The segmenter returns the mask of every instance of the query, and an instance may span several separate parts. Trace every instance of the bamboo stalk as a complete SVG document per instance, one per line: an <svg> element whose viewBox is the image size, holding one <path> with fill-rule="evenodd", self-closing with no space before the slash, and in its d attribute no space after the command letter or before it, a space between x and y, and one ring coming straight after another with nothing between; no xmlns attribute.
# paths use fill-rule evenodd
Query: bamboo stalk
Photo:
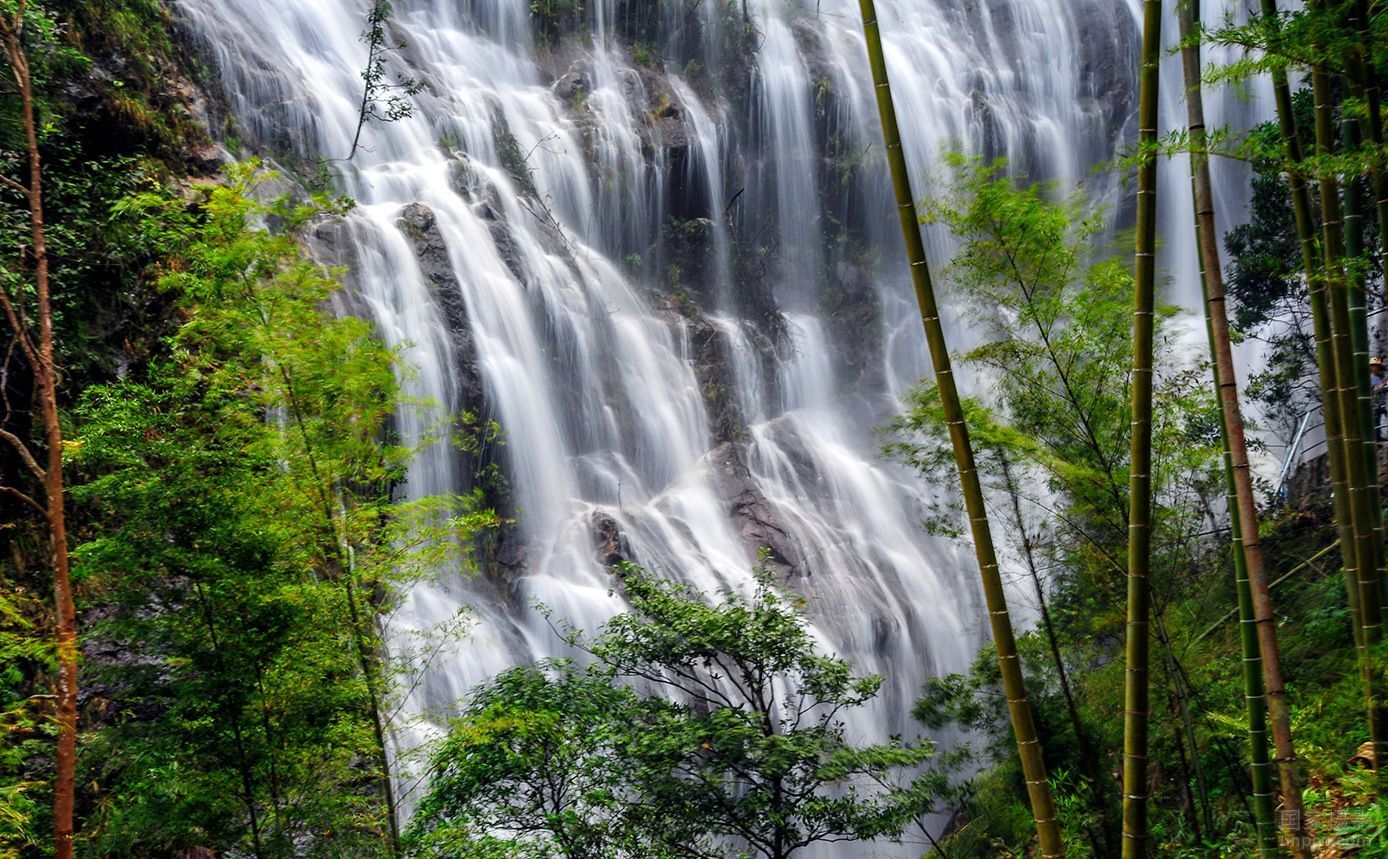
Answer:
<svg viewBox="0 0 1388 859"><path fill-rule="evenodd" d="M1291 840L1295 855L1310 857L1309 840L1306 834L1301 794L1280 666L1266 664L1269 640L1275 646L1269 589L1266 582L1249 581L1254 593L1256 617L1259 622L1259 644L1265 660L1264 673L1268 696L1268 705L1284 805L1292 825ZM1334 389L1335 373L1323 279L1319 277L1309 194L1303 179L1293 171L1289 175L1294 215L1306 274L1316 342L1317 363L1322 392ZM1344 422L1334 396L1324 396L1323 407L1337 519L1347 578L1356 560L1340 431ZM1275 101L1280 126L1292 163L1302 159L1286 71L1275 68L1272 73ZM1275 0L1260 0L1270 42L1275 45L1279 34L1278 14ZM1357 616L1357 586L1348 586L1352 612Z"/></svg>
<svg viewBox="0 0 1388 859"><path fill-rule="evenodd" d="M1224 314L1222 274L1214 236L1213 198L1206 142L1199 44L1191 40L1199 14L1199 0L1188 0L1178 10L1191 151L1190 162L1196 223L1197 260L1206 301L1205 311L1214 383L1221 402L1220 425L1240 632L1254 814L1260 857L1276 859L1278 848L1267 741L1267 707L1244 537L1245 507L1252 507L1253 499L1243 495L1244 488L1251 497L1251 481L1239 484L1230 428L1231 417L1240 421L1235 380L1225 387L1222 368L1232 368L1227 318ZM1216 331L1215 306L1224 325L1222 333ZM1232 388L1232 415L1226 393ZM1247 450L1241 452L1247 477Z"/></svg>
<svg viewBox="0 0 1388 859"><path fill-rule="evenodd" d="M1361 261L1347 281L1351 345L1354 353L1355 385L1360 413L1365 512L1371 535L1371 560L1359 563L1359 602L1378 596L1377 624L1372 610L1361 616L1361 622L1377 627L1377 641L1382 641L1385 549L1382 502L1378 487L1378 430L1368 370L1369 342L1367 314L1366 263L1362 239L1362 200L1359 177L1349 177L1345 187L1345 249L1348 259ZM1347 65L1351 73L1346 82L1352 94L1364 101L1367 115L1357 122L1345 118L1341 124L1344 146L1358 150L1364 137L1368 137L1372 152L1369 170L1383 252L1388 252L1388 177L1378 163L1383 141L1378 78L1364 62L1372 47L1367 0L1357 0L1348 12L1346 23L1359 39L1347 53ZM1359 653L1374 748L1373 765L1379 768L1388 753L1388 701L1381 686L1377 654L1372 650L1371 632L1361 636L1364 641Z"/></svg>
<svg viewBox="0 0 1388 859"><path fill-rule="evenodd" d="M1065 851L1030 702L1028 698L991 533L981 485L941 323L921 233L915 201L894 108L874 0L859 0L866 44L905 247L941 404L944 412L970 525L1009 713L1043 857L1064 857Z"/></svg>
<svg viewBox="0 0 1388 859"><path fill-rule="evenodd" d="M1147 774L1150 718L1150 551L1152 523L1151 459L1157 167L1154 149L1157 135L1159 83L1161 12L1160 0L1145 0L1141 65L1139 72L1139 120L1135 270L1132 343L1133 354L1131 388L1132 429L1130 441L1128 580L1123 763L1123 858L1141 859L1147 855L1147 804L1149 788Z"/></svg>
<svg viewBox="0 0 1388 859"><path fill-rule="evenodd" d="M1348 479L1355 551L1360 625L1363 646L1359 651L1369 732L1375 751L1375 766L1383 742L1385 717L1372 663L1373 653L1382 636L1377 543L1381 527L1376 468L1372 448L1362 434L1367 422L1361 414L1360 385L1350 311L1350 284L1345 269L1346 248L1338 180L1332 174L1318 177L1322 221L1324 290L1329 294L1331 341L1335 362L1335 386L1333 396L1338 399L1345 471ZM1312 66L1312 82L1315 105L1316 151L1326 157L1334 152L1334 95L1330 75L1323 63ZM1312 2L1308 8L1315 14L1327 14L1324 2Z"/></svg>
<svg viewBox="0 0 1388 859"><path fill-rule="evenodd" d="M1361 121L1364 136L1370 141L1376 153L1382 153L1384 141L1381 112L1380 86L1377 75L1370 70L1365 58L1371 56L1373 46L1370 28L1370 14L1368 0L1356 0L1351 13L1351 24L1359 38L1359 45L1350 54L1350 68L1358 90L1365 102L1368 115ZM1370 169L1381 247L1388 253L1388 173L1379 165L1376 157Z"/></svg>
<svg viewBox="0 0 1388 859"><path fill-rule="evenodd" d="M1319 275L1320 265L1309 191L1300 173L1290 172L1288 178L1294 217L1308 289L1320 389L1327 393L1335 388L1335 367L1330 345L1330 321L1323 279ZM1338 399L1328 396L1322 396L1322 411L1335 517L1353 633L1357 648L1363 648L1362 622L1359 611L1357 564L1342 439ZM1300 163L1303 157L1293 110L1290 89L1285 71L1276 68L1272 73L1276 109L1289 163ZM1276 42L1277 13L1275 0L1261 0L1264 19L1270 30L1270 41Z"/></svg>

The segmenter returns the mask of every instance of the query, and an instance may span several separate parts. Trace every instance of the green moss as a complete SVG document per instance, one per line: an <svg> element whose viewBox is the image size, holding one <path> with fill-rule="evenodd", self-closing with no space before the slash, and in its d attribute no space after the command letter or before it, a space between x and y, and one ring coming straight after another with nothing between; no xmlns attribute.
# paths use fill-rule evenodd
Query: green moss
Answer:
<svg viewBox="0 0 1388 859"><path fill-rule="evenodd" d="M74 48L102 63L120 69L120 79L94 82L113 117L124 126L124 131L144 138L158 155L176 161L190 148L208 142L205 128L185 110L174 81L182 72L199 73L196 63L176 47L170 35L168 14L160 0L113 0L95 3L78 0L61 0L52 4L53 12L69 22L69 37Z"/></svg>
<svg viewBox="0 0 1388 859"><path fill-rule="evenodd" d="M537 192L532 171L527 160L528 153L523 152L518 141L511 132L503 127L499 133L497 141L497 152L502 165L515 184L517 189L521 194L536 198Z"/></svg>

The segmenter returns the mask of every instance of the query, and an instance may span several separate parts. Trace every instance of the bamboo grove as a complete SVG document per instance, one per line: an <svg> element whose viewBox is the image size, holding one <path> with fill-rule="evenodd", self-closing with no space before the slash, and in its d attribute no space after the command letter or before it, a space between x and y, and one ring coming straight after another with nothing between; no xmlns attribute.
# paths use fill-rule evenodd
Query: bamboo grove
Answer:
<svg viewBox="0 0 1388 859"><path fill-rule="evenodd" d="M1225 484L1221 517L1229 540L1245 709L1245 808L1253 830L1247 848L1261 856L1313 856L1313 846L1334 842L1311 831L1302 796L1306 780L1292 726L1298 679L1284 670L1279 627L1284 613L1275 605L1262 536L1268 530L1249 456L1252 446L1241 396L1215 210L1213 174L1254 160L1285 181L1299 252L1319 403L1324 419L1335 534L1356 655L1363 717L1350 733L1365 740L1359 760L1375 774L1385 753L1383 632L1384 542L1375 393L1370 378L1369 308L1381 302L1382 252L1388 245L1388 177L1380 96L1388 12L1379 3L1312 1L1303 9L1279 8L1274 0L1264 0L1245 22L1202 16L1199 0L1149 0L1143 4L1136 146L1132 153L1136 218L1132 310L1131 422L1127 516L1128 582L1121 778L1121 847L1091 838L1086 851L1136 858L1165 852L1149 839L1151 615L1153 333L1158 163L1189 161L1195 236ZM929 331L935 310L910 181L896 125L873 5L863 0L863 21L905 240L936 374L952 375L940 333ZM1279 134L1254 142L1226 129L1206 128L1203 90L1211 85L1270 91ZM986 587L996 567L976 478L965 416L951 380L936 384L953 445ZM1033 789L1045 765L1027 761L1032 724L1019 677L1006 693L1043 856L1055 849L1047 835L1055 805ZM1185 126L1158 129L1159 79L1163 56L1161 29L1169 22L1177 27ZM1242 57L1228 66L1204 66L1201 47L1209 44ZM1010 626L996 644L1005 675L1017 653ZM1042 596L1040 608L1063 685L1064 668ZM1291 83L1296 74L1306 79L1311 110L1302 110ZM988 434L995 416L975 410L974 416ZM1015 480L1009 473L1004 485L1016 504ZM988 594L995 636L1000 613ZM1017 258L999 242L1011 265Z"/></svg>

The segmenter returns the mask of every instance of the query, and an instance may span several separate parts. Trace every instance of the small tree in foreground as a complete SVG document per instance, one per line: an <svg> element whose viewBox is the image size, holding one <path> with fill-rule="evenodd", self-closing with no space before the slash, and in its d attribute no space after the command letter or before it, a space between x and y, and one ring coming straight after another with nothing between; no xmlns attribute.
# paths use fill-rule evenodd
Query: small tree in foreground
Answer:
<svg viewBox="0 0 1388 859"><path fill-rule="evenodd" d="M594 639L567 627L565 639L597 660L586 668L565 659L512 669L477 691L434 758L428 795L415 818L414 848L424 856L706 857L736 855L785 859L811 843L897 838L950 787L940 770L919 771L932 753L928 743L894 740L881 745L856 746L846 730L842 714L873 699L883 678L855 676L847 661L820 654L793 597L760 571L751 596L726 593L713 605L685 587L651 578L636 566L618 568L632 611L612 619Z"/></svg>

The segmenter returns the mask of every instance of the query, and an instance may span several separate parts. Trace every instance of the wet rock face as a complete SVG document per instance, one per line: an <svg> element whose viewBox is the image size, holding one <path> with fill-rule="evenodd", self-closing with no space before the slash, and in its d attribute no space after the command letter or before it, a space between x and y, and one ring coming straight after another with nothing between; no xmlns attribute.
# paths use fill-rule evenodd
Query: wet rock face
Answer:
<svg viewBox="0 0 1388 859"><path fill-rule="evenodd" d="M1288 506L1297 509L1302 509L1323 503L1331 494L1328 457L1322 455L1302 462L1289 476L1285 488L1285 499ZM1380 475L1383 470L1382 456L1380 458Z"/></svg>
<svg viewBox="0 0 1388 859"><path fill-rule="evenodd" d="M399 226L412 244L430 292L442 312L449 334L458 371L459 386L456 410L483 413L484 390L466 305L459 282L454 275L446 244L436 222L433 211L423 203L411 203L400 212Z"/></svg>
<svg viewBox="0 0 1388 859"><path fill-rule="evenodd" d="M646 118L650 131L652 144L666 150L668 160L674 160L671 156L677 153L685 153L690 143L690 128L685 112L673 95L663 76L645 69L642 76L642 83L650 100Z"/></svg>
<svg viewBox="0 0 1388 859"><path fill-rule="evenodd" d="M882 313L880 299L873 285L873 271L870 263L843 258L833 263L829 272L828 282L820 298L820 309L827 327L839 352L839 359L836 364L840 384L847 388L861 387L876 391L884 381L881 377L884 364L881 338L864 333L880 331Z"/></svg>
<svg viewBox="0 0 1388 859"><path fill-rule="evenodd" d="M707 218L693 217L687 220L673 215L662 227L659 244L649 250L648 255L663 262L664 281L660 286L671 292L680 289L688 291L704 306L713 306L718 285L714 276L716 267L710 263L713 248L714 222ZM675 190L683 190L682 185Z"/></svg>
<svg viewBox="0 0 1388 859"><path fill-rule="evenodd" d="M500 565L513 573L520 572L525 566L528 556L528 550L523 537L517 528L509 527L503 530L497 544L493 559Z"/></svg>
<svg viewBox="0 0 1388 859"><path fill-rule="evenodd" d="M504 167L511 176L513 188L504 188L477 169L465 154L454 151L450 174L450 186L460 196L468 201L476 213L486 221L498 254L503 262L519 282L527 283L530 278L522 259L520 240L507 218L503 195L515 195L513 199L533 217L533 224L538 228L542 246L547 252L566 259L570 259L572 247L545 201L538 197L525 153L520 151L518 141L506 130L503 120L497 119L499 131L496 142Z"/></svg>
<svg viewBox="0 0 1388 859"><path fill-rule="evenodd" d="M571 106L575 106L585 99L591 88L591 82L589 73L585 63L575 62L569 68L568 72L556 80L552 87L556 96Z"/></svg>
<svg viewBox="0 0 1388 859"><path fill-rule="evenodd" d="M727 341L720 331L701 316L695 315L689 319L694 373L703 393L709 420L710 435L718 443L735 441L741 424L733 394L733 384Z"/></svg>
<svg viewBox="0 0 1388 859"><path fill-rule="evenodd" d="M1135 79L1132 73L1137 61L1137 52L1141 41L1132 19L1119 4L1103 2L1087 4L1092 8L1088 14L1076 16L1079 27L1076 42L1090 48L1081 58L1083 63L1078 72L1080 79L1093 82L1092 91L1106 109L1118 119L1135 104Z"/></svg>
<svg viewBox="0 0 1388 859"><path fill-rule="evenodd" d="M617 521L611 516L595 510L591 518L591 532L596 552L596 560L605 566L611 567L630 559L630 549Z"/></svg>
<svg viewBox="0 0 1388 859"><path fill-rule="evenodd" d="M750 473L741 446L725 441L710 452L709 461L720 496L725 500L729 517L751 556L767 549L766 564L784 578L804 572L799 551L790 535L780 523L775 508L761 491Z"/></svg>
<svg viewBox="0 0 1388 859"><path fill-rule="evenodd" d="M147 648L144 643L111 637L104 625L119 619L127 610L146 618L183 609L186 601L174 583L161 580L146 605L133 609L104 604L84 611L81 621L85 630L81 639L82 675L78 699L79 713L94 727L132 721L153 722L163 714L167 705L156 696L132 694L140 687L159 689L168 687L174 680L168 664L170 654L158 648Z"/></svg>

